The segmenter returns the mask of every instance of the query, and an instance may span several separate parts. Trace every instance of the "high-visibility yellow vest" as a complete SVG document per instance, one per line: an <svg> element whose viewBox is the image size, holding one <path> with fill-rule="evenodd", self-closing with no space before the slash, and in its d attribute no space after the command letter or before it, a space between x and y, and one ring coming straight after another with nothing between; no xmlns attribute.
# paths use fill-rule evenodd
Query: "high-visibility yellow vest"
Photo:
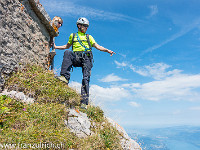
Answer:
<svg viewBox="0 0 200 150"><path fill-rule="evenodd" d="M96 43L96 42L92 36L78 31L78 33L73 33L70 35L68 43L72 45L72 49L74 52L87 51L91 51L91 48L94 43ZM88 35L88 39L87 37Z"/></svg>

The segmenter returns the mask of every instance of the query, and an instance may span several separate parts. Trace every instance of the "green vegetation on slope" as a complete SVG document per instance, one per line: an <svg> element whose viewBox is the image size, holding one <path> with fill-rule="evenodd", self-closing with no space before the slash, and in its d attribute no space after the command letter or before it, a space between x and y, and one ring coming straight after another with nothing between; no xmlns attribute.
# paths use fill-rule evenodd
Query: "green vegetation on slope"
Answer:
<svg viewBox="0 0 200 150"><path fill-rule="evenodd" d="M45 70L41 67L32 65L33 66L27 65L25 68L14 74L12 76L7 82L6 86L8 89L12 89L23 92L27 95L34 97L39 103L41 102L46 103L53 102L57 102L62 103L60 102L65 102L70 105L78 105L80 102L80 96L75 91L70 88L64 83L55 78L53 72Z"/></svg>
<svg viewBox="0 0 200 150"><path fill-rule="evenodd" d="M14 99L7 96L0 96L0 140L0 146L7 144L18 144L15 146L20 146L24 148L30 149L30 143L33 147L42 143L47 144L51 143L55 145L57 144L63 149L67 149L71 148L76 149L121 149L119 142L119 134L116 129L111 126L104 118L103 111L99 107L89 106L87 110L78 109L81 111L85 112L91 120L92 125L91 127L92 135L85 138L79 138L69 131L69 129L65 126L64 122L68 113L66 108L72 105L79 109L80 101L80 95L78 94L72 89L67 86L62 82L55 78L53 73L45 70L41 67L37 66L30 66L30 65L16 73L12 75L10 79L7 81L6 86L9 90L15 90L23 92L27 95L31 96L36 99L36 102L32 104L26 104ZM47 145L43 145L43 149L44 147Z"/></svg>

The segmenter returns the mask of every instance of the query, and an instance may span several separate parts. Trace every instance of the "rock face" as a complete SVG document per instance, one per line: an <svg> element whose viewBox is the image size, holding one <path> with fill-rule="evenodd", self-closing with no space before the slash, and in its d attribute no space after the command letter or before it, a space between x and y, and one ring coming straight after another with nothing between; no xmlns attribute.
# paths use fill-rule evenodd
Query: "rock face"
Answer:
<svg viewBox="0 0 200 150"><path fill-rule="evenodd" d="M91 133L90 128L91 124L89 118L88 120L87 114L77 111L79 110L72 109L68 109L69 113L67 117L67 120L65 120L65 124L71 131L71 132L75 133L76 136L81 137L86 137L90 135Z"/></svg>
<svg viewBox="0 0 200 150"><path fill-rule="evenodd" d="M142 150L139 144L129 137L125 130L117 123L113 120L112 119L107 117L107 119L113 126L114 127L121 133L122 133L122 135L120 141L123 149L126 150Z"/></svg>
<svg viewBox="0 0 200 150"><path fill-rule="evenodd" d="M69 111L67 118L67 120L65 120L65 124L71 131L72 132L77 136L83 138L88 136L92 134L91 129L90 131L91 124L90 120L87 116L87 114L77 111L79 110L72 109L67 110ZM121 133L120 139L120 143L123 149L124 150L142 150L139 144L129 137L125 130L118 124L113 120L107 117L108 122L114 127Z"/></svg>
<svg viewBox="0 0 200 150"><path fill-rule="evenodd" d="M5 90L1 93L0 94L1 95L6 95L13 98L17 99L25 103L29 104L34 103L34 99L25 95L23 92L11 91L7 92L9 91Z"/></svg>
<svg viewBox="0 0 200 150"><path fill-rule="evenodd" d="M34 0L1 0L0 3L0 91L4 83L3 79L10 75L15 69L28 63L33 64L33 63L37 64L46 65L48 56L50 49L49 45L50 37L56 36L56 32L54 30L47 22L51 22L48 14L47 14L42 6L35 3Z"/></svg>

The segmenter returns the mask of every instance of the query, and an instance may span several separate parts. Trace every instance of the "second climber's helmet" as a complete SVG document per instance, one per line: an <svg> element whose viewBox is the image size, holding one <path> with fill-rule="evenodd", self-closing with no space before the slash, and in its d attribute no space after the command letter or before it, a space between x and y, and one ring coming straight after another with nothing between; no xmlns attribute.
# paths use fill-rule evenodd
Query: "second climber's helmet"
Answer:
<svg viewBox="0 0 200 150"><path fill-rule="evenodd" d="M79 24L88 25L89 27L89 23L88 19L84 18L85 17L81 17L77 20L76 24L78 25Z"/></svg>

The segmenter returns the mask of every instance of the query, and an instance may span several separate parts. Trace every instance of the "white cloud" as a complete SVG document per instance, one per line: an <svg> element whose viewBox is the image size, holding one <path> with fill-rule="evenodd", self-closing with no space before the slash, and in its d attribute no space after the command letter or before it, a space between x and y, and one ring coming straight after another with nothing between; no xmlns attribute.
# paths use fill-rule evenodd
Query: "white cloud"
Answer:
<svg viewBox="0 0 200 150"><path fill-rule="evenodd" d="M69 83L69 87L73 88L75 90L79 93L81 93L81 85L83 84L76 82L73 81Z"/></svg>
<svg viewBox="0 0 200 150"><path fill-rule="evenodd" d="M179 74L181 71L182 70L175 69L171 71L166 71L167 68L168 70L171 66L168 65L163 63L155 63L147 66L141 67L135 67L131 65L130 68L130 69L139 74L143 76L151 77L157 80L159 80L167 77L170 76Z"/></svg>
<svg viewBox="0 0 200 150"><path fill-rule="evenodd" d="M139 58L145 54L153 51L167 44L172 41L173 41L189 32L193 29L196 28L198 28L200 24L200 18L195 19L197 20L192 21L191 20L189 24L188 24L184 22L184 24L181 28L180 32L178 32L162 42L153 46L149 48L148 48L141 53Z"/></svg>
<svg viewBox="0 0 200 150"><path fill-rule="evenodd" d="M155 63L153 64L141 67L133 67L132 65L128 66L135 72L143 76L147 77L151 77L156 80L154 81L153 81L145 83L132 83L122 84L121 87L132 91L132 97L134 97L134 99L140 99L156 101L163 100L200 100L200 74L192 75L187 74L183 74L181 70L176 69L170 70L171 66L163 63Z"/></svg>
<svg viewBox="0 0 200 150"><path fill-rule="evenodd" d="M139 99L155 101L166 100L175 100L196 101L200 101L200 74L196 74L192 75L186 74L181 73L181 71L175 69L166 71L167 68L168 70L171 66L161 63L158 64L150 65L142 68L147 70L145 70L143 74L147 76L153 76L157 80L145 83L130 83L122 84L118 86L113 86L105 88L97 85L91 85L90 89L90 93L91 97L97 101L116 101L126 99L139 100ZM119 77L114 75L115 74L111 74L106 77L102 81L110 82L111 81L117 81L124 80ZM73 82L69 85L80 89L81 85L82 84Z"/></svg>
<svg viewBox="0 0 200 150"><path fill-rule="evenodd" d="M141 84L137 87L131 87L133 92L135 93L135 97L140 98L147 100L157 101L162 100L200 100L199 97L200 97L200 93L196 91L199 87L200 89L200 76L199 74L195 75L185 75L181 74L183 75L171 76L173 77L167 77L166 79L159 81L154 81L147 83Z"/></svg>
<svg viewBox="0 0 200 150"><path fill-rule="evenodd" d="M120 68L128 66L128 64L124 62L121 63L117 61L114 61L117 66L117 68Z"/></svg>
<svg viewBox="0 0 200 150"><path fill-rule="evenodd" d="M106 88L96 85L91 85L90 90L90 92L93 98L94 96L96 100L99 101L116 101L124 99L122 98L127 98L131 96L131 95L128 90L127 90L122 87L110 87Z"/></svg>
<svg viewBox="0 0 200 150"><path fill-rule="evenodd" d="M75 16L79 17L82 16L104 20L118 20L130 22L148 23L148 22L136 18L121 14L117 13L108 12L103 10L99 10L91 7L87 7L81 4L76 4L76 1L64 1L47 0L49 1L40 0L41 4L44 5L45 9L50 13L56 13L60 15L58 16Z"/></svg>
<svg viewBox="0 0 200 150"><path fill-rule="evenodd" d="M158 9L157 5L153 5L149 6L151 12L150 13L149 17L151 17L157 14L158 13Z"/></svg>
<svg viewBox="0 0 200 150"><path fill-rule="evenodd" d="M137 103L133 101L129 103L131 106L136 107L140 107L140 104Z"/></svg>
<svg viewBox="0 0 200 150"><path fill-rule="evenodd" d="M196 110L200 111L200 106L195 106L197 107L191 107L188 109L192 110Z"/></svg>
<svg viewBox="0 0 200 150"><path fill-rule="evenodd" d="M182 111L180 110L176 110L172 112L172 115L178 115L182 113Z"/></svg>
<svg viewBox="0 0 200 150"><path fill-rule="evenodd" d="M118 54L124 58L128 57L127 56L126 54L120 53L118 51L117 55Z"/></svg>
<svg viewBox="0 0 200 150"><path fill-rule="evenodd" d="M123 79L117 76L112 73L112 74L107 75L105 78L100 79L100 81L105 82L112 82L121 81L125 81L128 79Z"/></svg>
<svg viewBox="0 0 200 150"><path fill-rule="evenodd" d="M130 97L131 95L129 91L130 90L125 89L122 87L116 86L112 87L108 87L106 88L96 85L91 85L90 88L90 96L92 99L90 100L97 102L101 101L102 103L106 101L115 101L122 100L124 98ZM75 82L71 82L69 85L70 87L74 89L79 93L81 93L81 83Z"/></svg>
<svg viewBox="0 0 200 150"><path fill-rule="evenodd" d="M136 88L140 88L141 86L141 84L139 83L129 83L127 84L122 84L122 87L127 88L132 88L130 89Z"/></svg>

